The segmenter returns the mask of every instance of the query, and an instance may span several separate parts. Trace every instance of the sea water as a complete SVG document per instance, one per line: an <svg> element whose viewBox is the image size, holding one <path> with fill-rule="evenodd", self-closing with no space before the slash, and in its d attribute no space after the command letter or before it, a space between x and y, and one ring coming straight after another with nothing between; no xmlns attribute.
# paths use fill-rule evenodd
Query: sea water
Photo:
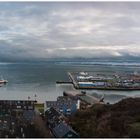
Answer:
<svg viewBox="0 0 140 140"><path fill-rule="evenodd" d="M62 85L56 84L56 81L60 80L61 81L68 81L69 79L67 73L68 72L79 72L83 71L102 72L107 72L111 73L118 72L136 72L140 73L140 67L139 63L124 63L118 62L120 63L110 62L90 62L84 61L80 62L68 61L70 62L62 61L51 61L47 62L24 62L4 63L0 63L0 76L6 80L8 80L8 84L0 86L0 99L15 100L27 100L30 96L30 100L34 100L35 98L40 102L44 102L47 100L56 100L58 96L59 96L63 95L63 91L68 90L74 90L73 86L69 84L67 85ZM96 96L99 98L104 94L105 100L105 102L113 103L117 102L123 98L130 97L140 97L140 91L120 91L90 90L85 91L89 94Z"/></svg>

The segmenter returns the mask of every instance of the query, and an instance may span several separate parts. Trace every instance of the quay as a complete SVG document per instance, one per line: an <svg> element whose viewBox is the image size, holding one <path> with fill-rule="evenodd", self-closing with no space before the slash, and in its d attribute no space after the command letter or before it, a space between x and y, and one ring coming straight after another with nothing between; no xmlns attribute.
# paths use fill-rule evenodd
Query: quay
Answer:
<svg viewBox="0 0 140 140"><path fill-rule="evenodd" d="M85 87L87 86L83 87L79 87L79 85L77 89L91 90L95 90L93 89L98 90L110 90L123 91L128 91L132 90L130 91L136 90L140 90L140 87L130 88L129 87L127 88L123 87L125 88L119 87L87 87L89 86Z"/></svg>
<svg viewBox="0 0 140 140"><path fill-rule="evenodd" d="M81 76L77 76L77 80L76 77L76 76L69 72L68 73L68 74L70 81L73 85L75 89L88 90L110 90L125 91L140 90L140 76L137 77L137 80L134 76L131 78L127 79L127 77L123 78L125 77L120 77L119 80L114 78L115 79L111 78L106 78L106 80L102 79L99 78L101 77L86 76L88 75ZM132 86L136 84L138 86ZM118 81L121 80L121 82ZM133 80L133 84L132 82Z"/></svg>
<svg viewBox="0 0 140 140"><path fill-rule="evenodd" d="M73 85L75 89L78 89L79 87L77 83L74 78L70 72L68 72L68 74L69 78Z"/></svg>

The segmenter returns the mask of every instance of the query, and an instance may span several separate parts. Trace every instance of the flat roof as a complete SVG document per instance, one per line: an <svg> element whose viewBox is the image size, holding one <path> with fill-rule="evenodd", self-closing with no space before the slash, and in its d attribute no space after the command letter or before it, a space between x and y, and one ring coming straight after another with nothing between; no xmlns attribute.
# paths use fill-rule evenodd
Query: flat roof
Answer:
<svg viewBox="0 0 140 140"><path fill-rule="evenodd" d="M89 96L85 95L83 96L79 96L80 99L90 104L94 104L99 102L97 98L93 97L92 99L92 96Z"/></svg>
<svg viewBox="0 0 140 140"><path fill-rule="evenodd" d="M66 95L78 96L76 95L81 95L83 94L79 91L75 90L71 90L69 91L65 91L62 93L68 94Z"/></svg>

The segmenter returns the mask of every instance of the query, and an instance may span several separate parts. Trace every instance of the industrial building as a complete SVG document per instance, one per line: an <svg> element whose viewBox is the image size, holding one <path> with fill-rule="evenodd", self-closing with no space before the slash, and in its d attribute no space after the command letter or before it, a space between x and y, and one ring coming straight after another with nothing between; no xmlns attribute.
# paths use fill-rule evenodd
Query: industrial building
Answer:
<svg viewBox="0 0 140 140"><path fill-rule="evenodd" d="M104 86L105 84L105 82L78 82L79 87L89 87L92 86L90 87L95 86L97 87L98 86Z"/></svg>

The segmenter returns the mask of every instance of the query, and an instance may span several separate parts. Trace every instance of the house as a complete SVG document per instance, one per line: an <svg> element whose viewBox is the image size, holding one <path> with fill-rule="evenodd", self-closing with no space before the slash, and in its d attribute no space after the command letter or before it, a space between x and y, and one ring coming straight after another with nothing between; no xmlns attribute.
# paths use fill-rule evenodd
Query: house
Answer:
<svg viewBox="0 0 140 140"><path fill-rule="evenodd" d="M48 109L45 113L45 117L47 122L47 124L49 127L51 131L54 136L54 137L59 138L76 138L80 136L68 125L67 124L67 119L63 114L59 112L55 109L51 107L52 108Z"/></svg>
<svg viewBox="0 0 140 140"><path fill-rule="evenodd" d="M65 116L59 112L55 109L51 107L51 108L46 111L45 114L46 119L47 117L47 122L50 128L53 128L57 126L60 122L61 121L65 121Z"/></svg>
<svg viewBox="0 0 140 140"><path fill-rule="evenodd" d="M8 111L9 109L12 110L34 110L34 105L36 102L32 100L28 101L29 100L0 100L0 109L4 109L3 108Z"/></svg>
<svg viewBox="0 0 140 140"><path fill-rule="evenodd" d="M53 129L52 131L55 137L58 138L78 138L79 136L71 127L66 124L62 122L54 128Z"/></svg>
<svg viewBox="0 0 140 140"><path fill-rule="evenodd" d="M25 110L23 113L23 118L27 121L31 123L32 123L35 115L35 111L33 110Z"/></svg>
<svg viewBox="0 0 140 140"><path fill-rule="evenodd" d="M68 97L64 96L59 96L57 99L57 101L46 101L46 110L50 109L52 106L54 108L58 111L62 113L67 116L68 115L74 115L72 114L76 113L77 109L77 105L78 101L76 100L74 100Z"/></svg>

